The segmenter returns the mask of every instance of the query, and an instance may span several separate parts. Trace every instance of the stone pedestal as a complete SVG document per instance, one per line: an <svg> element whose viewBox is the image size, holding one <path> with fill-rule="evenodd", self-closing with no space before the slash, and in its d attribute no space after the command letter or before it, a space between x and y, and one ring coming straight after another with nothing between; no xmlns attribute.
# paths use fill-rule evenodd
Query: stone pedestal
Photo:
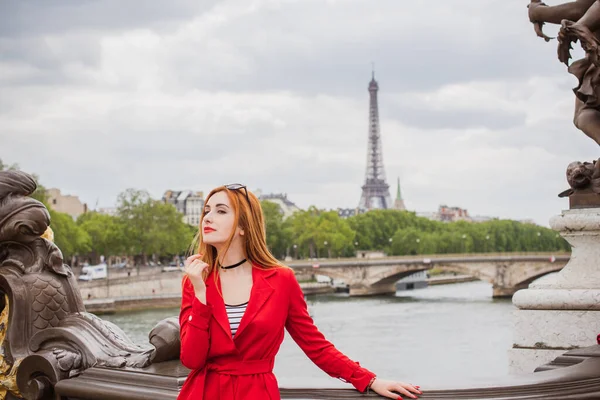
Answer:
<svg viewBox="0 0 600 400"><path fill-rule="evenodd" d="M514 317L513 349L509 351L510 373L530 373L536 368L569 350L596 344L596 337L600 331L600 208L565 210L561 215L553 217L550 222L552 228L558 231L572 245L572 253L569 263L554 277L539 283L532 283L528 289L518 291L513 297L513 303L517 308Z"/></svg>

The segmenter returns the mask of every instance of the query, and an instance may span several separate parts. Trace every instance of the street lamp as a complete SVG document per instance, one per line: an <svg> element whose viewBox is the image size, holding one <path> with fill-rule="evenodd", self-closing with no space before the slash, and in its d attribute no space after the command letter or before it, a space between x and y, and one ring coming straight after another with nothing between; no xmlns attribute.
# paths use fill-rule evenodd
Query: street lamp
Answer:
<svg viewBox="0 0 600 400"><path fill-rule="evenodd" d="M489 247L488 247L490 236L488 235L485 236L486 241L485 248L485 252L489 252Z"/></svg>
<svg viewBox="0 0 600 400"><path fill-rule="evenodd" d="M295 244L293 245L295 256L295 258L298 259L297 248L297 244Z"/></svg>
<svg viewBox="0 0 600 400"><path fill-rule="evenodd" d="M416 238L417 248L417 254L421 253L420 252L420 238Z"/></svg>
<svg viewBox="0 0 600 400"><path fill-rule="evenodd" d="M462 234L462 236L461 236L463 240L462 241L462 252L465 253L466 251L466 236L467 238L466 234Z"/></svg>
<svg viewBox="0 0 600 400"><path fill-rule="evenodd" d="M329 258L331 258L330 249L326 246L328 246L328 242L326 241L324 241L324 245L326 249L327 247L328 257Z"/></svg>

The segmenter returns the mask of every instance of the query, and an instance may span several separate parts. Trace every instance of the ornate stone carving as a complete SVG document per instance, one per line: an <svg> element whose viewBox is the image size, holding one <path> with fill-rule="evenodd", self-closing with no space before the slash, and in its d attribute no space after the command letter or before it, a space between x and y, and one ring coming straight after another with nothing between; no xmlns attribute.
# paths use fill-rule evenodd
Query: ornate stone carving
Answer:
<svg viewBox="0 0 600 400"><path fill-rule="evenodd" d="M152 330L149 335L150 343L157 349L153 356L152 362L155 363L179 359L180 351L180 329L178 317L170 317L159 322Z"/></svg>
<svg viewBox="0 0 600 400"><path fill-rule="evenodd" d="M51 241L43 237L51 238L49 214L44 205L28 196L36 189L35 181L28 175L19 171L1 171L0 176L0 292L3 298L0 322L0 398L5 399L9 391L13 396L35 399L54 398L53 387L60 380L72 377L93 366L120 367L144 367L150 364L156 352L156 348L150 345L142 346L135 344L115 325L86 312L73 275L69 266L63 263L62 253Z"/></svg>

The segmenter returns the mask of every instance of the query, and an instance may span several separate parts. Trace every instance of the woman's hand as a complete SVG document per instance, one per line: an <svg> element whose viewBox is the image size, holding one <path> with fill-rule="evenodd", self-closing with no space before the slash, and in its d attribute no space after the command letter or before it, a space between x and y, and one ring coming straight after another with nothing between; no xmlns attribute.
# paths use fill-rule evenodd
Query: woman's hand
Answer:
<svg viewBox="0 0 600 400"><path fill-rule="evenodd" d="M376 378L373 382L371 386L371 390L384 397L392 399L404 399L396 393L414 399L419 398L414 394L421 394L423 393L419 390L419 386L415 386L405 383L385 380Z"/></svg>
<svg viewBox="0 0 600 400"><path fill-rule="evenodd" d="M184 263L184 272L192 284L193 285L196 296L202 303L206 304L206 288L205 283L203 277L203 273L206 268L208 268L208 264L204 263L201 259L202 255L199 254L188 257Z"/></svg>

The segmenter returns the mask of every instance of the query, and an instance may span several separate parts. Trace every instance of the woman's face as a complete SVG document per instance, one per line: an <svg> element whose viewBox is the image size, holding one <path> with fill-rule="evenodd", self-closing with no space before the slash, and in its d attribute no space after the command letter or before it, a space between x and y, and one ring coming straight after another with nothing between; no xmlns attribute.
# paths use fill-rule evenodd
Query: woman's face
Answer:
<svg viewBox="0 0 600 400"><path fill-rule="evenodd" d="M205 204L204 209L204 216L202 220L201 226L204 243L212 245L219 249L220 245L225 244L229 238L233 229L239 230L239 227L234 227L235 215L228 196L225 191L214 193Z"/></svg>

